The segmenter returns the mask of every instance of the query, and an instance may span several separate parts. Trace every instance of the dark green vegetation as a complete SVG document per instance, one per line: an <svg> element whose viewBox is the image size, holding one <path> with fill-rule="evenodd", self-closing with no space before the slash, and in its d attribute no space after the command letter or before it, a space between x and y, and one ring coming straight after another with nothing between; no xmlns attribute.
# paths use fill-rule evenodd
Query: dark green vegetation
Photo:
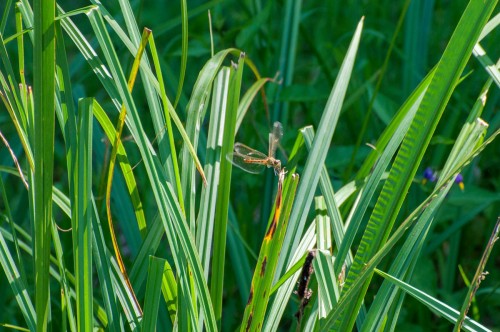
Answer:
<svg viewBox="0 0 500 332"><path fill-rule="evenodd" d="M375 330L418 331L483 330L500 326L499 251L490 240L500 213L499 95L500 74L495 64L499 56L497 1L481 0L444 2L422 1L346 3L334 1L178 1L59 1L57 12L53 1L4 0L1 4L0 91L1 173L0 228L0 324L40 330L145 330L209 330L295 330L300 316L300 330ZM276 201L277 177L271 168L256 176L237 169L226 159L236 140L266 153L272 122L281 121L285 133L276 155L288 171ZM108 215L106 210L110 164L114 170ZM124 265L119 261L113 241L115 232ZM275 215L277 226L272 232L266 230ZM461 321L466 310L471 320Z"/></svg>

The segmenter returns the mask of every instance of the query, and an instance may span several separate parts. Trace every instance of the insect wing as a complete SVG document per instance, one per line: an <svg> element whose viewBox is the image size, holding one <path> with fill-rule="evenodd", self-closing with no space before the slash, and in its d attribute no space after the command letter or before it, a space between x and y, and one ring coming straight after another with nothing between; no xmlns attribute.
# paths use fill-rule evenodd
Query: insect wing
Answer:
<svg viewBox="0 0 500 332"><path fill-rule="evenodd" d="M267 164L267 156L264 154L245 145L240 143L236 143L234 147L234 152L227 155L227 159L234 165L247 172L256 174L262 172Z"/></svg>
<svg viewBox="0 0 500 332"><path fill-rule="evenodd" d="M283 135L283 130L282 126L280 122L274 122L273 129L271 133L269 135L269 156L271 157L275 157L275 154L280 141Z"/></svg>

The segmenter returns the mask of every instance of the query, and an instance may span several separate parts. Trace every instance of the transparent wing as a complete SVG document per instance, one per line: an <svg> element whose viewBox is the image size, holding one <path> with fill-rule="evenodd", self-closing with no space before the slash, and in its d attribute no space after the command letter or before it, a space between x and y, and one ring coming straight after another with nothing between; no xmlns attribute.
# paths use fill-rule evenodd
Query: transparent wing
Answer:
<svg viewBox="0 0 500 332"><path fill-rule="evenodd" d="M245 145L241 143L235 143L234 148L234 152L240 155L246 156L247 157L253 160L254 159L267 159L268 156L263 153L256 150Z"/></svg>
<svg viewBox="0 0 500 332"><path fill-rule="evenodd" d="M231 162L232 164L245 171L256 174L261 172L265 169L267 165L267 161L268 157L264 154L245 145L237 142L234 146L234 152L230 153L226 156L227 160Z"/></svg>
<svg viewBox="0 0 500 332"><path fill-rule="evenodd" d="M283 134L283 130L282 126L280 122L275 122L273 126L273 130L272 131L269 135L269 156L271 157L275 157L275 154L277 149L279 145L280 139L282 138Z"/></svg>

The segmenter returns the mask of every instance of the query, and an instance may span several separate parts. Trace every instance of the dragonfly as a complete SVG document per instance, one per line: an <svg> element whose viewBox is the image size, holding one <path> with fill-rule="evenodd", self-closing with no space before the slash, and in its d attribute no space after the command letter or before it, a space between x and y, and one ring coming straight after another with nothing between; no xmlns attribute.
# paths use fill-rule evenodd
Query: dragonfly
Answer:
<svg viewBox="0 0 500 332"><path fill-rule="evenodd" d="M281 170L281 161L275 158L275 154L280 140L283 135L283 129L280 122L275 122L272 131L269 135L269 148L268 155L247 146L241 143L235 143L233 153L228 154L227 159L234 165L247 172L255 174L262 172L266 168L274 168L275 174L279 174Z"/></svg>

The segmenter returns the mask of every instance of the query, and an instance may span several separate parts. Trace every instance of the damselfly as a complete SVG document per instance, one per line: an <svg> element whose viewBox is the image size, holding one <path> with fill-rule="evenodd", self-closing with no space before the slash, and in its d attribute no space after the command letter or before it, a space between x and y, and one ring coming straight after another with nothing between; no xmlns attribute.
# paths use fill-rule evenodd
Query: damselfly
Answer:
<svg viewBox="0 0 500 332"><path fill-rule="evenodd" d="M227 156L227 159L232 162L232 164L250 173L259 173L263 171L267 165L268 168L274 168L275 173L278 174L281 169L281 161L275 158L275 153L280 140L283 135L283 131L281 123L275 121L272 132L269 135L269 148L268 155L251 148L241 143L235 143L234 147L234 151Z"/></svg>

